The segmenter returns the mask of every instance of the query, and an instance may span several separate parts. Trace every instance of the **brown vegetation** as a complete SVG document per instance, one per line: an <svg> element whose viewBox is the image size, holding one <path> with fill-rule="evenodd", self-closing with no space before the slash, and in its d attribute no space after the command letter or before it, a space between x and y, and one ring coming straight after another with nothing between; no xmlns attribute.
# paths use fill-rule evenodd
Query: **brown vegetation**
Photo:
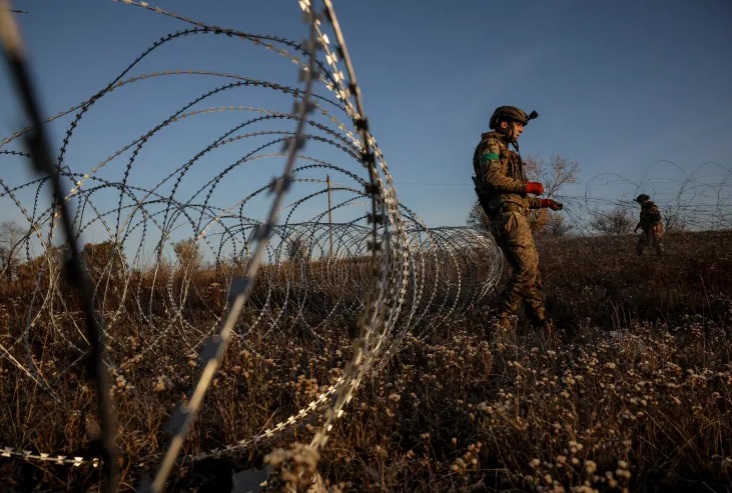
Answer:
<svg viewBox="0 0 732 493"><path fill-rule="evenodd" d="M286 464L299 463L306 475L318 473L331 490L360 491L657 491L673 487L686 491L724 491L732 476L732 234L712 232L668 235L666 257L635 257L633 236L541 239L540 250L550 313L563 333L549 342L529 332L498 343L490 339L486 304L464 317L455 317L426 333L416 330L401 343L399 351L364 382L318 458L296 443L308 443L320 418L314 417L277 439L226 457L181 466L170 484L170 491L231 491L231 471L263 467L265 459L277 473L272 486L299 481ZM234 339L200 416L186 441L185 454L194 455L247 438L294 414L339 377L350 354L356 310L345 310L315 334L286 323L284 313L280 330L260 324L252 332L245 329L255 312L244 313L238 337ZM168 321L162 303L145 324L134 318L115 323L110 345L118 369L113 373L114 392L120 424L123 482L129 490L154 467L167 438L163 426L177 403L184 398L201 370L194 343L215 325L210 307L225 299L225 287L215 273L199 273L193 281L198 303L188 304L184 316L191 340L181 340L181 331L159 332ZM93 394L74 346L84 344L72 331L75 315L71 310L55 324L69 327L68 333L50 332L41 322L28 334L39 378L62 400L57 402L5 358L1 363L0 395L7 404L0 409L0 445L35 451L82 455L94 454L95 427ZM6 486L24 492L38 485L57 491L81 491L99 484L98 469L5 459L0 464ZM0 319L8 330L0 335L3 347L12 348L22 336L30 294L6 288L0 306ZM299 303L315 322L327 306L328 289L321 289L316 303ZM280 298L304 296L302 290L270 293ZM162 338L152 351L144 351L153 337ZM105 305L113 304L115 290L109 290ZM151 291L134 296L149 299Z"/></svg>

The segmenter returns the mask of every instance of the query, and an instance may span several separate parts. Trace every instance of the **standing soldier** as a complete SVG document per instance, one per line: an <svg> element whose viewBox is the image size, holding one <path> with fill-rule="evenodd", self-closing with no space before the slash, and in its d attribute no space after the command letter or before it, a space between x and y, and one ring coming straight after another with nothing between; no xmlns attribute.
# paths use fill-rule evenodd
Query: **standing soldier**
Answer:
<svg viewBox="0 0 732 493"><path fill-rule="evenodd" d="M535 111L528 115L520 109L512 106L501 106L494 111L489 123L491 132L482 134L481 139L474 152L473 163L475 173L474 180L479 201L484 211L493 224L498 242L513 271L502 293L498 313L498 328L504 331L510 330L513 321L523 303L531 324L548 334L552 330L545 317L544 297L539 271L539 258L528 220L529 209L550 208L556 211L562 209L562 204L552 200L529 196L528 194L541 195L544 191L542 183L527 181L519 151L517 140L530 120L539 116ZM509 144L513 145L517 152L508 149Z"/></svg>
<svg viewBox="0 0 732 493"><path fill-rule="evenodd" d="M638 229L642 229L642 233L637 242L636 247L637 256L641 256L645 247L652 242L658 256L663 255L663 235L664 231L660 212L655 203L651 201L649 196L645 194L641 194L634 200L641 205L640 219L634 231L637 233Z"/></svg>

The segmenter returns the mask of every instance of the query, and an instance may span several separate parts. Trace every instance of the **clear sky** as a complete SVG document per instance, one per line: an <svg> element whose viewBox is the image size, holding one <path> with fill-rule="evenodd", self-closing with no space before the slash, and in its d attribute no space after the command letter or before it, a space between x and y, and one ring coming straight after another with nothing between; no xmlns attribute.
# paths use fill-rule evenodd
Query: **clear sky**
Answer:
<svg viewBox="0 0 732 493"><path fill-rule="evenodd" d="M396 182L398 198L432 226L463 224L474 197L471 182L473 150L495 106L509 104L540 113L520 138L522 154L540 156L562 155L581 164L580 184L565 193L583 195L588 184L600 186L603 197L628 197L653 181L660 203L682 180L707 162L732 170L732 133L728 124L732 103L732 2L725 0L504 1L466 0L442 1L428 0L334 0L363 95L366 113ZM46 112L50 115L83 101L103 87L155 40L186 25L145 10L105 0L14 0L13 8L30 12L17 16L39 80ZM149 3L209 23L253 33L277 34L300 41L305 33L296 1L159 0ZM209 41L192 39L140 68L145 71L206 66L250 76L264 74L284 84L296 85L296 72L291 64L270 63L274 56L242 55L233 44L208 45ZM109 106L115 122L105 121L101 109L86 127L85 151L96 163L128 140L111 138L149 126L143 108L129 105L123 92ZM150 97L135 100L145 108L168 104L178 108L201 91L189 77L149 88ZM0 137L20 127L6 73L0 74ZM22 181L17 170L4 168L5 181ZM717 168L709 174L729 178L727 171ZM618 175L620 179L606 180L604 173ZM150 167L150 183L159 178ZM205 171L190 177L204 181ZM141 169L137 183L147 180Z"/></svg>

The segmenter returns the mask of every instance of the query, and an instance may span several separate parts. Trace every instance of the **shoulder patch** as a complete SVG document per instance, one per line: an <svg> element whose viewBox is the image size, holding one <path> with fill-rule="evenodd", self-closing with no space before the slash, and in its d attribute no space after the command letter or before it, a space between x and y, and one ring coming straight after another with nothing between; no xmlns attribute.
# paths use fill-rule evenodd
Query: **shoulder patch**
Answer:
<svg viewBox="0 0 732 493"><path fill-rule="evenodd" d="M499 159L499 155L495 153L491 152L490 152L483 154L481 157L481 162L485 162L491 160L497 160Z"/></svg>

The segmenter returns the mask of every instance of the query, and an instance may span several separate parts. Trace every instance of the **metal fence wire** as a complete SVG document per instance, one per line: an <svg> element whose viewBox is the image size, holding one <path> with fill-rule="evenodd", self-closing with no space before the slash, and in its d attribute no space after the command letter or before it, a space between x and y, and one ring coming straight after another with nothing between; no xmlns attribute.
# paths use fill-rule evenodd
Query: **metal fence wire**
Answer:
<svg viewBox="0 0 732 493"><path fill-rule="evenodd" d="M119 463L132 461L141 472L140 490L162 492L175 465L233 456L278 440L294 430L310 430L310 449L323 448L366 375L384 365L406 337L421 337L486 304L504 272L504 257L491 236L467 227L428 228L415 212L398 200L394 180L370 127L345 40L331 0L298 0L304 24L302 41L211 25L137 1L119 0L120 8L139 8L176 20L182 29L161 36L91 97L50 117L44 115L9 1L0 0L0 31L7 64L25 119L25 127L0 141L2 170L31 166L36 175L31 181L6 172L0 178L0 207L13 220L0 223L1 290L24 321L0 334L3 368L22 384L15 407L47 406L71 418L97 424L100 432L86 443L68 443L55 450L39 451L22 432L14 443L0 443L0 456L78 467L102 467L105 491L119 489ZM206 399L233 344L259 359L254 339L285 339L296 332L325 341L331 327L354 327L350 353L332 380L287 418L264 422L257 433L193 451L185 446L205 410ZM197 369L176 409L154 409L153 422L168 420L166 444L134 455L118 448L121 433L132 433L129 416L118 415L114 397L123 395L143 401L168 384L165 375L157 374L171 345ZM659 202L671 226L690 229L729 228L730 170L709 162L677 182L677 192ZM167 51L189 42L213 43L266 59L284 70L220 71L195 67L147 72ZM585 196L560 195L567 222L579 232L588 224L619 216L631 203L631 195L609 201L596 193L625 179L605 174L590 181ZM93 417L67 396L68 382L93 389ZM150 91L183 81L187 89L181 96L150 104ZM133 385L124 378L135 368L148 368L158 385ZM109 118L116 108L144 105L145 111L124 119ZM281 84L282 73L298 75L296 86ZM109 138L96 142L92 136L101 125ZM61 130L62 141L56 146L50 133ZM0 321L11 317L3 304ZM629 195L640 189L626 183ZM705 182L708 170L717 178Z"/></svg>
<svg viewBox="0 0 732 493"><path fill-rule="evenodd" d="M101 436L98 453L83 455L49 454L5 446L0 455L77 466L102 464L108 492L118 489L115 408L109 390L124 386L124 370L156 360L162 344L178 341L182 350L200 355L200 375L169 420L170 439L164 449L138 459L148 470L153 463L153 479L141 488L161 492L175 464L240 453L320 416L309 447L322 448L365 375L387 357L412 328L425 330L475 306L491 292L502 271L502 257L494 242L479 232L462 228L427 229L417 215L397 200L393 179L369 126L342 31L331 2L299 1L307 33L301 42L210 25L139 2L123 0L125 4L177 19L190 27L161 37L92 97L47 119L39 106L18 33L9 11L2 14L5 50L27 118L27 127L0 141L0 155L5 161L32 162L40 177L27 183L0 178L0 200L18 212L24 224L12 227L14 260L2 273L31 279L25 328L3 340L1 350L16 371L58 403L65 402L58 384L48 378L32 344L42 330L47 343L78 355L67 366L53 369L55 381L73 372L78 360L88 359L97 397ZM180 453L233 337L244 340L257 330L283 334L303 324L315 338L325 326L345 316L358 320L352 355L337 380L290 417L250 437L196 455ZM207 78L213 85L111 151L85 171L76 166L75 147L85 145L86 122L93 126L107 100L149 82L183 77ZM299 86L294 87L238 74L196 69L140 73L137 67L167 46L200 37L216 37L247 49L271 52L299 71ZM186 124L219 115L232 124L188 157L153 174L147 153L166 146L167 134ZM328 291L329 305L316 322L306 315L306 304ZM129 325L145 326L148 335L131 356L127 352ZM47 130L52 125L66 128L54 160ZM220 104L233 93L241 99L268 101L276 107ZM275 176L263 179L257 164L281 165ZM204 323L187 318L194 306L211 315ZM225 282L201 282L202 272L216 273ZM67 283L77 288L79 304L68 298ZM227 185L237 183L236 194ZM84 242L90 236L103 241Z"/></svg>

